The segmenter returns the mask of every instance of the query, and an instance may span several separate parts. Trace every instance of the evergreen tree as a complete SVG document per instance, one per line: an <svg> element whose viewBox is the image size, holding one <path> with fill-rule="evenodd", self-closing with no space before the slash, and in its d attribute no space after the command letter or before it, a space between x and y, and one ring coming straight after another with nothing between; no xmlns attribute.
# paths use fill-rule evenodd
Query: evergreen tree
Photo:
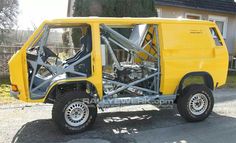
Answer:
<svg viewBox="0 0 236 143"><path fill-rule="evenodd" d="M156 16L156 13L153 0L75 0L74 7L74 11L73 16L91 16L110 17L151 17Z"/></svg>
<svg viewBox="0 0 236 143"><path fill-rule="evenodd" d="M90 16L111 17L153 17L157 16L156 13L153 0L75 0L74 7L74 11L73 16L76 17ZM72 30L72 39L75 47L78 47L80 43L79 44L79 40L76 40L81 36L81 32L82 31L77 28Z"/></svg>

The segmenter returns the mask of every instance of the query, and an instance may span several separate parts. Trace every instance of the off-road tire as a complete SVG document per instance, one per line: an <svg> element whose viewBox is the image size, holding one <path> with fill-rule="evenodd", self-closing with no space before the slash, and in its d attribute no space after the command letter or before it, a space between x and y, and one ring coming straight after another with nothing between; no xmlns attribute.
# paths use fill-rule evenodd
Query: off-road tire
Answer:
<svg viewBox="0 0 236 143"><path fill-rule="evenodd" d="M177 100L177 108L180 114L186 121L191 122L196 122L205 120L210 114L212 111L214 104L214 98L212 92L209 88L204 85L192 84L183 89L182 95L179 95L179 96ZM208 103L205 110L201 111L204 112L199 115L193 114L193 112L191 112L190 101L193 97L193 96L197 94L201 94L205 96L208 102Z"/></svg>
<svg viewBox="0 0 236 143"><path fill-rule="evenodd" d="M88 129L94 124L96 116L97 116L97 109L96 104L90 102L92 98L84 92L70 91L71 92L67 92L62 95L58 95L56 100L53 106L52 113L52 118L55 123L59 128L60 130L66 134L73 134L82 132ZM81 125L77 126L72 126L67 123L65 117L65 111L68 106L71 106L69 105L75 102L81 102L85 103L88 107L89 111L89 114L87 119L85 123ZM82 102L84 101L90 101L88 102ZM85 99L87 100L84 100Z"/></svg>

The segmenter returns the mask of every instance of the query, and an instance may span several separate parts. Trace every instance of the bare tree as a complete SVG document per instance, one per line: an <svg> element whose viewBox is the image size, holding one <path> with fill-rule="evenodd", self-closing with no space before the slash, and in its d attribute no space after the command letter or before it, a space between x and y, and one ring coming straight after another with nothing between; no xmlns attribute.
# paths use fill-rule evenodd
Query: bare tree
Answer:
<svg viewBox="0 0 236 143"><path fill-rule="evenodd" d="M18 0L0 0L0 33L1 31L0 39L0 43L4 41L4 33L7 32L13 28L16 23L18 12Z"/></svg>

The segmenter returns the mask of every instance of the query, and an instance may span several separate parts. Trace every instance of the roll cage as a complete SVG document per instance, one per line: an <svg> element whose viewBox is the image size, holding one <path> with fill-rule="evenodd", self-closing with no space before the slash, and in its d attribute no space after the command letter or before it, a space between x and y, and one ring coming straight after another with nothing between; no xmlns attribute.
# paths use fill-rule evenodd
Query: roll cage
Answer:
<svg viewBox="0 0 236 143"><path fill-rule="evenodd" d="M133 104L137 104L140 99L146 99L152 101L162 98L160 91L160 78L161 74L160 59L160 51L158 37L158 25L152 24L138 24L134 25L130 34L129 38L125 37L110 26L104 24L100 24L100 33L101 43L104 44L110 55L111 59L114 63L111 68L113 72L107 73L103 70L103 100L98 104L101 106L108 106L112 104L119 104L124 98L128 100L135 99ZM86 41L85 48L76 53L74 56L64 61L59 61L58 55L55 54L45 46L48 36L50 30L50 26L45 26L43 35L39 42L39 46L33 59L29 58L31 54L27 52L27 59L29 71L29 81L30 97L33 99L39 99L44 98L51 88L50 88L55 82L74 78L78 79L83 78L87 78L91 75L91 50L92 46L91 37L91 29L87 31L87 35L90 39ZM125 62L121 62L117 57L113 45L125 51L128 55ZM51 73L50 76L43 77L39 74L39 67L43 67ZM80 64L85 64L84 68L89 70L90 72L86 72L77 69L76 66ZM46 60L50 57L55 57L56 61L54 65L49 64ZM171 99L175 99L175 95L167 97ZM108 104L106 100L111 100L112 97L113 99Z"/></svg>

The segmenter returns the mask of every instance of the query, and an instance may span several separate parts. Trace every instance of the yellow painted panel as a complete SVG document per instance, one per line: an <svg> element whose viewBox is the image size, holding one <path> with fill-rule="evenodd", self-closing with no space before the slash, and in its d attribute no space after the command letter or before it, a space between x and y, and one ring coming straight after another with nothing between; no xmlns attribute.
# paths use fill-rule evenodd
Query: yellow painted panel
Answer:
<svg viewBox="0 0 236 143"><path fill-rule="evenodd" d="M86 23L91 24L93 40L92 42L93 48L91 57L92 61L92 76L86 79L69 79L65 81L78 81L85 80L94 84L97 89L100 100L102 97L102 69L101 58L100 37L99 24L114 25L120 25L143 24L143 23L150 24L158 24L159 30L159 38L161 57L161 91L164 95L173 94L178 86L180 81L186 73L195 72L208 72L213 78L215 86L217 82L219 86L224 84L226 80L228 65L228 55L226 46L224 40L220 34L220 37L223 44L222 46L216 46L209 29L211 27L216 27L215 23L204 21L171 19L151 18L104 18L92 17L88 18L85 17L81 18L69 18L50 20L45 21L34 33L19 51L13 56L9 62L10 75L11 83L18 86L20 93L20 100L31 102L43 102L46 98L39 100L31 100L29 97L28 77L26 57L26 49L32 45L39 37L45 24L56 27L67 26L75 26L81 23ZM60 82L66 82L64 81L59 81L53 84L52 86ZM220 33L218 27L217 29L218 33Z"/></svg>
<svg viewBox="0 0 236 143"><path fill-rule="evenodd" d="M223 46L216 46L210 31L211 26L207 25L185 24L186 23L178 24L170 24L161 24L162 38L161 46L162 66L161 89L160 89L163 94L173 94L176 90L182 78L187 74L193 72L206 72L210 74L213 78L214 84L223 85L225 82L227 74L228 58L227 49L223 41Z"/></svg>

